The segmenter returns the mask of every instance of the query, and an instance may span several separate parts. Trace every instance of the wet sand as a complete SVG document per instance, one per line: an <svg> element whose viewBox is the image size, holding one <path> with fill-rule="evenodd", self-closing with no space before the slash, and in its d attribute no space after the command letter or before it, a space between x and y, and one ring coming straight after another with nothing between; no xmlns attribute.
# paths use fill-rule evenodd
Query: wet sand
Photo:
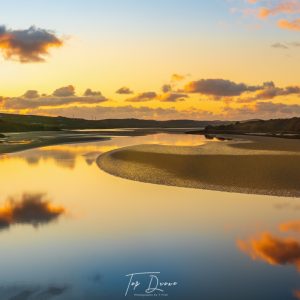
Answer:
<svg viewBox="0 0 300 300"><path fill-rule="evenodd" d="M153 145L141 145L119 149L101 155L97 160L99 167L110 174L124 178L143 182L175 186L233 192L294 197L300 197L300 140L291 140L266 137L232 136L234 140L223 142L209 142L205 145L194 147L184 147Z"/></svg>

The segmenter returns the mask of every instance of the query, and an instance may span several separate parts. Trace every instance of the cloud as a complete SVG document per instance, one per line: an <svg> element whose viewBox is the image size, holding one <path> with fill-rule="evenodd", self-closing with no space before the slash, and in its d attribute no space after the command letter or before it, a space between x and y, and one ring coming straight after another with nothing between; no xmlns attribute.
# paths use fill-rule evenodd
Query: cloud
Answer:
<svg viewBox="0 0 300 300"><path fill-rule="evenodd" d="M179 110L174 107L168 108L151 108L146 106L138 107L139 108L129 105L125 106L107 106L85 107L73 107L51 108L37 109L32 111L32 113L37 114L49 115L56 116L58 115L68 117L79 117L89 119L94 118L96 115L98 119L130 118L147 119L168 120L173 119L185 119L206 120L216 119L216 116L212 112L204 110L197 108L190 108L183 110Z"/></svg>
<svg viewBox="0 0 300 300"><path fill-rule="evenodd" d="M286 0L281 0L280 3L274 6L270 7L261 7L259 10L259 17L263 18L267 18L271 16L275 16L281 14L295 14L300 13L300 2L297 0L292 0L288 1Z"/></svg>
<svg viewBox="0 0 300 300"><path fill-rule="evenodd" d="M0 106L4 109L22 110L23 109L33 109L37 108L50 106L50 107L79 104L83 105L92 104L98 104L107 101L107 98L102 95L101 92L96 92L89 89L86 90L83 96L79 96L75 95L75 88L71 85L69 86L60 88L55 90L52 95L48 96L40 96L38 92L34 90L27 91L24 95L20 97L4 98L2 102L0 102Z"/></svg>
<svg viewBox="0 0 300 300"><path fill-rule="evenodd" d="M115 92L118 94L124 95L133 94L133 92L130 88L126 87L122 87Z"/></svg>
<svg viewBox="0 0 300 300"><path fill-rule="evenodd" d="M178 93L169 91L169 88L167 88L163 89L169 92L164 92L164 93L160 95L155 92L149 92L141 93L134 97L130 98L125 101L129 102L145 102L157 100L157 101L166 102L174 102L183 101L187 98L190 97L186 94L182 93Z"/></svg>
<svg viewBox="0 0 300 300"><path fill-rule="evenodd" d="M157 97L157 93L155 92L144 92L142 93L141 93L134 97L130 98L125 101L129 102L144 102L153 100Z"/></svg>
<svg viewBox="0 0 300 300"><path fill-rule="evenodd" d="M242 103L247 103L264 100L271 100L277 97L292 95L299 95L300 97L300 86L289 86L282 88L278 87L274 84L275 83L271 81L269 82L265 82L261 87L256 93L252 95L247 97L243 97L235 99L237 102Z"/></svg>
<svg viewBox="0 0 300 300"><path fill-rule="evenodd" d="M172 73L171 80L173 82L177 82L185 80L187 77L187 75L175 74L177 73L173 74Z"/></svg>
<svg viewBox="0 0 300 300"><path fill-rule="evenodd" d="M53 92L53 96L59 97L63 97L74 96L75 94L75 90L74 86L70 85L69 86L63 87L57 89Z"/></svg>
<svg viewBox="0 0 300 300"><path fill-rule="evenodd" d="M284 19L279 20L278 23L278 27L282 29L284 29L296 31L300 31L300 18L297 19L292 21L291 21Z"/></svg>
<svg viewBox="0 0 300 300"><path fill-rule="evenodd" d="M40 97L39 93L37 92L39 91L33 90L29 90L25 92L23 96L25 98L30 99L34 99Z"/></svg>
<svg viewBox="0 0 300 300"><path fill-rule="evenodd" d="M128 99L124 102L140 103L154 101L156 106L160 103L174 103L186 100L190 97L192 98L191 103L195 103L195 99L190 95L196 93L207 96L206 100L219 100L219 104L215 104L215 114L202 109L200 101L197 108L189 108L184 111L180 110L176 110L168 111L162 110L162 118L158 115L158 111L150 110L145 114L145 118L154 118L163 119L170 113L171 118L182 119L181 113L187 118L193 118L200 119L200 115L206 118L243 120L245 119L260 118L265 119L274 118L274 116L286 118L295 116L300 113L300 105L296 104L275 103L271 102L278 97L293 95L300 96L300 86L277 87L274 82L270 81L255 86L244 83L236 83L232 81L223 79L203 79L196 81L189 82L184 88L179 88L175 90L172 84L163 89L168 92L159 93L152 91L138 94ZM109 101L100 91L96 91L88 88L81 97L76 94L74 86L70 85L56 89L52 95L41 94L36 90L28 90L22 96L16 97L0 97L0 108L4 112L24 113L49 115L62 115L72 117L95 118L107 118L104 112L108 112L112 118L121 118L121 116L128 118L134 116L141 119L143 112L129 105L121 107L131 108L127 110L122 108L115 110L107 104L105 108L101 108L104 102ZM62 109L68 106L68 110ZM267 101L271 103L264 103Z"/></svg>
<svg viewBox="0 0 300 300"><path fill-rule="evenodd" d="M294 47L300 47L300 42L292 42L288 44Z"/></svg>
<svg viewBox="0 0 300 300"><path fill-rule="evenodd" d="M49 49L55 47L60 47L63 45L63 41L56 36L54 32L45 29L37 28L33 26L27 29L23 30L15 30L7 29L3 24L0 28L0 49L5 59L12 60L16 60L22 63L43 62L45 61L45 57L49 54Z"/></svg>
<svg viewBox="0 0 300 300"><path fill-rule="evenodd" d="M158 100L162 102L174 102L183 101L190 96L187 95L182 93L174 93L170 92L172 93L165 93L161 95L158 96Z"/></svg>
<svg viewBox="0 0 300 300"><path fill-rule="evenodd" d="M290 48L284 44L277 42L279 43L275 43L271 45L272 48L281 49L285 49L285 50Z"/></svg>
<svg viewBox="0 0 300 300"><path fill-rule="evenodd" d="M299 241L293 238L286 238L276 237L271 234L267 232L262 234L259 238L254 238L247 241L238 240L237 244L239 249L248 254L252 259L256 260L258 259L266 262L272 265L283 265L290 264L294 265L298 268L300 268L300 245Z"/></svg>
<svg viewBox="0 0 300 300"><path fill-rule="evenodd" d="M172 86L170 84L166 84L162 86L162 91L165 93L171 92L172 90Z"/></svg>
<svg viewBox="0 0 300 300"><path fill-rule="evenodd" d="M280 116L288 115L292 116L293 115L298 115L300 112L300 105L289 105L281 103L270 103L272 102L267 103L263 102L259 102L258 104L257 102L256 108L257 112L264 112L272 114L276 114Z"/></svg>
<svg viewBox="0 0 300 300"><path fill-rule="evenodd" d="M298 116L300 113L300 105L294 104L295 105L290 105L282 103L262 102L257 102L253 105L247 105L240 108L225 107L223 110L224 118L227 119L245 120L248 119L258 118L262 119L287 118Z"/></svg>
<svg viewBox="0 0 300 300"><path fill-rule="evenodd" d="M300 87L298 86L289 86L285 88L277 88L273 82L267 82L263 84L263 89L257 93L256 97L253 99L259 99L257 100L264 99L272 99L279 96L284 96L294 94L300 94Z"/></svg>
<svg viewBox="0 0 300 300"><path fill-rule="evenodd" d="M91 97L95 96L94 97L98 96L102 96L102 93L99 91L94 91L88 88L88 90L87 88L84 94L84 96L93 96Z"/></svg>
<svg viewBox="0 0 300 300"><path fill-rule="evenodd" d="M265 20L271 18L275 19L277 23L277 27L282 29L298 31L300 30L300 19L296 18L291 20L286 18L287 15L296 15L300 13L300 0L287 0L265 1L254 1L248 0L246 3L246 8L244 5L242 9L235 8L234 11L241 12L247 16L253 16L257 18ZM251 6L249 9L249 3Z"/></svg>
<svg viewBox="0 0 300 300"><path fill-rule="evenodd" d="M0 228L3 229L9 228L11 225L18 224L30 224L36 227L37 226L48 223L55 220L61 215L65 213L64 208L60 207L56 207L52 205L48 199L46 199L44 194L24 194L19 198L10 197L4 207L0 208Z"/></svg>
<svg viewBox="0 0 300 300"><path fill-rule="evenodd" d="M184 92L189 93L197 93L205 95L220 97L238 96L246 92L252 92L260 89L262 87L249 86L243 83L236 83L232 81L228 80L220 79L202 79L197 81L193 81L187 84L184 88Z"/></svg>
<svg viewBox="0 0 300 300"><path fill-rule="evenodd" d="M104 96L96 97L81 97L77 96L69 97L57 97L45 96L47 97L42 97L34 99L18 98L5 98L2 104L2 108L7 109L19 110L26 109L31 109L50 106L51 107L80 104L82 105L93 104L97 104L108 100Z"/></svg>
<svg viewBox="0 0 300 300"><path fill-rule="evenodd" d="M291 47L300 47L300 42L297 42L283 43L278 42L273 44L272 43L271 47L279 49L289 49Z"/></svg>

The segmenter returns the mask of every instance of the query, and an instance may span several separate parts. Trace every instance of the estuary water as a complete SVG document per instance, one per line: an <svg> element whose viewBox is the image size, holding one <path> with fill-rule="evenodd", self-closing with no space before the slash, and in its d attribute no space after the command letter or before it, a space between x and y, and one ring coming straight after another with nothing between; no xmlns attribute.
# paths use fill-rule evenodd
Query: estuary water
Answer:
<svg viewBox="0 0 300 300"><path fill-rule="evenodd" d="M207 142L200 136L173 134L157 134L140 137L114 137L110 141L52 146L0 156L0 299L70 299L74 300L113 299L136 299L143 297L173 299L233 300L237 299L250 300L279 300L300 299L300 199L229 193L155 185L131 181L108 175L97 167L96 158L102 153L125 146L148 143L184 146L196 146Z"/></svg>

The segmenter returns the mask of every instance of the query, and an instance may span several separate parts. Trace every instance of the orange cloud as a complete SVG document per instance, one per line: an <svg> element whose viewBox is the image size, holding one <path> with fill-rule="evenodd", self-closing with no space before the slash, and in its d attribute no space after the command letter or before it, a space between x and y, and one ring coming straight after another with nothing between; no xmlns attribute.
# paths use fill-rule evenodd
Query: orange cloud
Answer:
<svg viewBox="0 0 300 300"><path fill-rule="evenodd" d="M289 0L267 1L251 0L247 0L247 5L244 9L240 10L245 15L249 16L253 16L260 19L267 19L271 17L277 16L290 15L295 15L300 13L300 0ZM293 20L289 20L285 18L281 18L277 23L277 26L282 29L300 31L300 19L296 18ZM264 3L264 5L256 5L256 7L252 7L248 8L249 4L252 5L260 2Z"/></svg>
<svg viewBox="0 0 300 300"><path fill-rule="evenodd" d="M14 30L8 29L4 26L0 26L0 49L3 54L5 59L16 60L22 63L39 62L44 62L46 57L49 53L49 49L55 47L60 47L63 45L63 41L56 36L53 32L48 30L37 28L33 26L28 29L22 30Z"/></svg>
<svg viewBox="0 0 300 300"><path fill-rule="evenodd" d="M284 29L298 31L300 31L300 18L298 19L297 19L293 21L289 21L285 19L282 19L278 21L278 27Z"/></svg>
<svg viewBox="0 0 300 300"><path fill-rule="evenodd" d="M298 0L293 0L291 1L282 1L281 3L274 7L270 8L263 7L259 9L259 14L258 14L260 18L268 18L269 16L273 16L284 13L285 14L295 14L300 12L300 4Z"/></svg>
<svg viewBox="0 0 300 300"><path fill-rule="evenodd" d="M268 263L272 265L280 265L291 264L296 266L300 271L300 244L298 240L291 238L284 238L276 237L271 234L267 232L262 234L259 238L255 238L245 241L240 240L236 243L240 250L248 254L251 258L255 260L259 259Z"/></svg>
<svg viewBox="0 0 300 300"><path fill-rule="evenodd" d="M266 18L271 14L271 10L267 8L260 8L259 13L259 17L262 18Z"/></svg>

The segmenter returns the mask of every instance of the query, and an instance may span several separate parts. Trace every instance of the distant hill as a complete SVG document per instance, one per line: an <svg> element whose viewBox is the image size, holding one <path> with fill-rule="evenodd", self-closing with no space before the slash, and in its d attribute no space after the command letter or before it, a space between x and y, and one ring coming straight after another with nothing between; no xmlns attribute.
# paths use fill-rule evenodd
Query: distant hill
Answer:
<svg viewBox="0 0 300 300"><path fill-rule="evenodd" d="M209 125L215 125L228 124L231 122L217 121L205 121L183 120L157 121L153 120L131 119L116 119L94 120L79 119L62 117L51 117L32 115L28 115L8 114L0 113L0 132L11 132L34 131L54 130L71 129L102 129L125 128L203 128Z"/></svg>
<svg viewBox="0 0 300 300"><path fill-rule="evenodd" d="M265 121L266 120L253 120L245 122L238 122L230 124L224 125L212 126L210 125L205 128L204 133L239 133L243 134L247 133L284 134L300 134L300 118L295 118L288 119L273 119Z"/></svg>

